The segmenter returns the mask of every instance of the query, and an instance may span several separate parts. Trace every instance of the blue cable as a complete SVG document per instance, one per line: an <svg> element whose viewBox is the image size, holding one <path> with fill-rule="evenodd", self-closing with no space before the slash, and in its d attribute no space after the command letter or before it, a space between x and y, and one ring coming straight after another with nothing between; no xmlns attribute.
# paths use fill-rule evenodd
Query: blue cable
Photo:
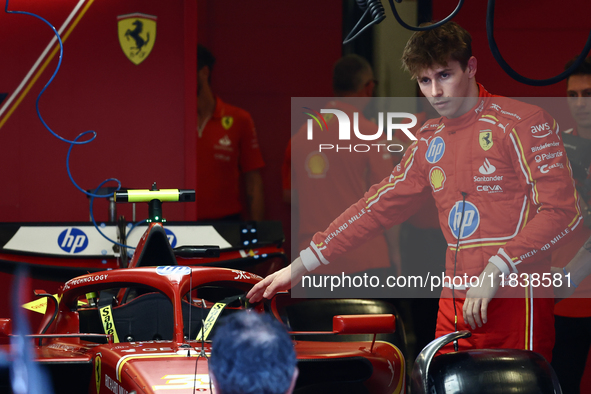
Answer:
<svg viewBox="0 0 591 394"><path fill-rule="evenodd" d="M121 182L115 178L110 178L104 181L95 189L95 193L90 193L83 189L74 181L70 168L70 157L72 149L75 145L81 145L88 144L96 138L97 133L91 130L81 133L73 140L69 140L60 136L49 127L41 115L39 108L39 102L42 95L54 79L61 66L63 54L63 43L58 31L47 20L40 16L33 13L22 11L8 11L9 0L6 0L5 12L9 14L19 14L31 16L41 20L51 28L59 43L59 52L58 63L55 70L50 78L37 97L36 102L36 111L39 118L44 127L55 137L64 142L70 144L67 155L66 162L66 167L69 178L75 187L84 194L90 197L90 216L93 223L98 232L106 239L116 245L121 247L135 249L135 247L124 245L109 238L100 230L95 220L93 213L93 206L94 198L108 198L114 196L115 192L110 194L102 195L96 194L102 185L110 181L115 181L118 185L116 191L120 190L121 186ZM88 134L92 134L91 138L81 141L79 139ZM135 225L142 223L138 221Z"/></svg>
<svg viewBox="0 0 591 394"><path fill-rule="evenodd" d="M128 248L135 249L135 247L124 245L107 237L99 228L97 224L93 215L93 207L94 199L97 194L90 194L91 198L90 199L90 213L91 219L95 227L101 236L103 237L114 244L119 246L123 248ZM95 189L95 193L106 183L114 179L111 178L104 181ZM102 197L102 195L99 196Z"/></svg>

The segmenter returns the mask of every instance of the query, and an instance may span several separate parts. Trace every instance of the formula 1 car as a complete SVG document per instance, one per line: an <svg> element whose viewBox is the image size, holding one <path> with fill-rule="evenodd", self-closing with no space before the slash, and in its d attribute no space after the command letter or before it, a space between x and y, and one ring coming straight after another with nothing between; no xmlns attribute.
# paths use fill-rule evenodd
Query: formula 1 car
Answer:
<svg viewBox="0 0 591 394"><path fill-rule="evenodd" d="M218 317L246 309L254 313L270 313L284 320L276 302L248 305L243 295L262 278L255 274L223 268L170 265L166 266L120 269L87 274L67 281L55 297L40 290L35 294L49 298L43 321L35 334L29 336L34 343L34 360L50 370L55 393L163 393L173 390L181 393L212 392L212 384L208 375L208 358L211 347L211 333L215 330ZM313 342L305 340L305 335L320 333L292 332L300 373L295 393L353 392L358 393L401 393L405 391L405 364L403 355L393 344L377 341L335 342ZM395 331L395 315L359 315L355 316L334 316L332 330L324 335L363 334ZM0 319L0 335L12 336L11 319ZM0 348L11 357L19 357L7 345ZM10 392L10 383L1 381L0 392Z"/></svg>
<svg viewBox="0 0 591 394"><path fill-rule="evenodd" d="M167 265L208 266L229 268L248 271L265 277L288 264L282 246L284 239L281 223L277 221L205 223L183 222L166 222L162 213L162 203L174 201L185 202L194 200L195 191L191 190L168 189L158 190L154 184L152 190L138 190L134 189L118 191L115 195L117 202L146 202L149 206L148 226L143 234L139 231L132 233L134 227L122 219L116 224L97 226L103 234L112 240L117 240L120 245L115 245L100 234L91 223L0 223L0 288L8 288L14 280L14 272L21 268L27 269L30 277L34 279L34 286L55 294L60 285L72 278L85 274L120 268ZM0 316L7 316L11 313L6 304L0 303ZM135 247L135 253L129 258L125 246ZM33 324L39 322L39 316L31 316ZM210 245L201 246L195 243Z"/></svg>

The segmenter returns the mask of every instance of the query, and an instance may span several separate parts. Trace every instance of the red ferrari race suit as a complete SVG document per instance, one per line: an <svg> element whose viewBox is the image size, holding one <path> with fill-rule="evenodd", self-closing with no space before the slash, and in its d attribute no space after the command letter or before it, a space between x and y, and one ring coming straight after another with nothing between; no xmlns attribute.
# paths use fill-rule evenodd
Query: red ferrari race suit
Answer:
<svg viewBox="0 0 591 394"><path fill-rule="evenodd" d="M472 337L460 341L460 350L479 348L512 348L533 350L551 360L554 337L552 286L547 283L550 278L550 253L582 223L570 167L560 137L558 123L541 108L511 99L492 95L479 85L480 96L475 106L462 116L453 119L441 118L427 121L399 164L388 177L368 191L363 198L349 208L324 231L315 234L309 247L300 253L304 266L310 271L333 260L371 238L376 233L406 220L420 208L430 192L438 208L440 226L448 243L446 258L446 275L450 277L478 277L489 262L495 264L503 274L540 274L539 281L522 279L512 288L505 279L488 306L488 322L472 331ZM454 311L451 288L443 287L437 324L437 337L454 331ZM471 330L462 318L462 308L469 281L455 282L455 298L458 314L457 330ZM443 350L452 351L451 344ZM543 272L547 274L541 283Z"/></svg>

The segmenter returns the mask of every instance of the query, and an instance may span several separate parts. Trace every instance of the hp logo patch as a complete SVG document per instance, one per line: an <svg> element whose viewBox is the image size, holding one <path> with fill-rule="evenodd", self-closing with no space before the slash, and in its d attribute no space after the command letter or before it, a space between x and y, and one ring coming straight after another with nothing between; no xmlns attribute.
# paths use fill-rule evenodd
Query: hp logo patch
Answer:
<svg viewBox="0 0 591 394"><path fill-rule="evenodd" d="M191 270L191 268L186 266L160 266L156 268L157 275L158 274L163 276L174 275L181 275L181 276L190 274Z"/></svg>
<svg viewBox="0 0 591 394"><path fill-rule="evenodd" d="M442 157L445 151L445 143L442 138L438 136L430 143L426 154L426 158L429 163L433 164L439 161Z"/></svg>
<svg viewBox="0 0 591 394"><path fill-rule="evenodd" d="M88 245L88 238L85 233L81 230L77 228L68 228L60 233L58 237L58 244L61 249L67 253L73 253L71 254L79 253L86 249Z"/></svg>
<svg viewBox="0 0 591 394"><path fill-rule="evenodd" d="M177 239L174 233L171 231L167 229L165 229L165 232L167 236L169 242L172 248L176 247Z"/></svg>
<svg viewBox="0 0 591 394"><path fill-rule="evenodd" d="M451 210L449 214L448 223L454 237L462 239L470 236L475 232L479 225L480 219L479 212L475 205L469 202L465 202L463 222L460 226L460 224L462 220L462 210L464 206L464 202L458 201ZM460 227L463 230L461 236L459 236Z"/></svg>

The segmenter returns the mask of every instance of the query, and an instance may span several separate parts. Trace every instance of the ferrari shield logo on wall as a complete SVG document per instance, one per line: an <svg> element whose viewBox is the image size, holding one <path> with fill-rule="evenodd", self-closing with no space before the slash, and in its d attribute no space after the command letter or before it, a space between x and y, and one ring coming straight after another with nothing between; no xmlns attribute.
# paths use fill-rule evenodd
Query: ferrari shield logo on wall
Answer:
<svg viewBox="0 0 591 394"><path fill-rule="evenodd" d="M488 151L493 145L492 133L491 130L481 130L479 134L479 140L481 148L485 151Z"/></svg>
<svg viewBox="0 0 591 394"><path fill-rule="evenodd" d="M118 34L119 42L124 53L129 60L135 64L138 65L148 57L154 45L156 37L156 18L158 17L139 13L132 13L134 14L121 15L117 17L118 21Z"/></svg>

